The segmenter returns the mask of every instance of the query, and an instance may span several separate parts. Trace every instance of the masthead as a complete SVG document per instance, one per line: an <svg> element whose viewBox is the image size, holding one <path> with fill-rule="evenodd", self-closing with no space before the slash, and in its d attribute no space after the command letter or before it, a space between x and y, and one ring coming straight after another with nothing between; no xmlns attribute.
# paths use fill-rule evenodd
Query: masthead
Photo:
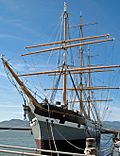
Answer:
<svg viewBox="0 0 120 156"><path fill-rule="evenodd" d="M67 4L68 3L64 2L64 12L68 11L67 10Z"/></svg>

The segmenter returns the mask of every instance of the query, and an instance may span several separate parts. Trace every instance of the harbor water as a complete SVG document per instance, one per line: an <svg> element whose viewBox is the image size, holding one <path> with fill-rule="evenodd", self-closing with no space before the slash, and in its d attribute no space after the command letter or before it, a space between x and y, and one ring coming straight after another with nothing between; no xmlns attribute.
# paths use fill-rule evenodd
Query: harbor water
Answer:
<svg viewBox="0 0 120 156"><path fill-rule="evenodd" d="M34 141L33 136L30 131L23 131L7 130L1 130L0 133L0 144L9 145L19 146L32 147L33 147L34 149L35 145ZM0 152L0 156L13 156L13 155L14 154L8 154ZM21 155L15 154L14 155L14 156L20 156Z"/></svg>
<svg viewBox="0 0 120 156"><path fill-rule="evenodd" d="M35 145L34 141L33 136L30 131L23 131L7 130L1 130L0 133L0 144L9 145L19 146L30 147L34 148L35 146ZM112 140L113 136L111 135L102 135L101 140L101 149L108 148L112 146ZM8 154L0 152L0 156L13 156L13 154ZM14 154L14 156L19 156L18 154ZM103 155L102 151L100 155L103 156Z"/></svg>

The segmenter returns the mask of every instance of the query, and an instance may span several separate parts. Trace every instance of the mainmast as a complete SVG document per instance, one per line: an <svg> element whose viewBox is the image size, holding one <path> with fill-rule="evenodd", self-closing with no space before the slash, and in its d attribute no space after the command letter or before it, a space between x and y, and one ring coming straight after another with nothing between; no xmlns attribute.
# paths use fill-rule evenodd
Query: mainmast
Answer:
<svg viewBox="0 0 120 156"><path fill-rule="evenodd" d="M66 54L67 50L66 46L67 32L67 19L68 15L67 10L67 5L64 1L64 16L63 14L64 18L64 46L63 61L63 67L64 71L63 80L63 103L62 103L65 108L67 105L66 100L67 102L66 97L66 88L67 78L66 80L67 76L66 73L67 68L66 63Z"/></svg>

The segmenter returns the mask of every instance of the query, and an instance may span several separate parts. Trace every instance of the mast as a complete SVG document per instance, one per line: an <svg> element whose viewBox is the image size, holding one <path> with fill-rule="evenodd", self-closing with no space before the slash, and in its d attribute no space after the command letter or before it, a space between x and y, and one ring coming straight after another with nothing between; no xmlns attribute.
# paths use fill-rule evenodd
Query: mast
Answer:
<svg viewBox="0 0 120 156"><path fill-rule="evenodd" d="M82 113L83 106L82 101L82 86L83 88L82 79L82 71L80 74L80 90L81 88L80 93L80 112ZM83 50L81 45L80 47L80 68L82 68L83 60ZM80 16L80 38L83 38L82 23L82 13ZM82 43L82 42L83 41L79 42Z"/></svg>
<svg viewBox="0 0 120 156"><path fill-rule="evenodd" d="M63 78L63 94L62 92L63 96L63 103L62 103L65 108L67 104L66 103L66 88L67 78L66 80L67 77L66 72L67 68L66 63L66 53L67 51L66 46L67 32L67 16L68 18L67 9L67 5L64 1L64 16L63 14L64 20L64 46L63 61L63 67L64 71Z"/></svg>
<svg viewBox="0 0 120 156"><path fill-rule="evenodd" d="M90 118L90 90L88 90L88 118ZM88 87L89 89L91 85L90 82L90 68L88 71ZM88 67L90 67L90 47L88 50Z"/></svg>

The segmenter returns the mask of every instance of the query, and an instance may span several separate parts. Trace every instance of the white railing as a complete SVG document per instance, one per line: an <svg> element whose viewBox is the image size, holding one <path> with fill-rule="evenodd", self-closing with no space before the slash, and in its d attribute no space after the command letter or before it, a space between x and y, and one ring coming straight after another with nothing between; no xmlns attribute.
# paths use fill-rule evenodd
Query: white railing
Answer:
<svg viewBox="0 0 120 156"><path fill-rule="evenodd" d="M52 154L56 154L57 156L62 155L77 156L96 156L100 155L97 153L101 152L102 152L104 156L108 156L113 153L113 148L108 148L101 150L98 152L97 148L96 147L96 143L94 138L89 138L87 139L86 140L86 147L84 151L85 154L75 153L67 152L59 151L49 150L41 149L26 147L19 146L7 145L0 144L0 154L3 153L7 153L12 154L12 156L15 154L18 156L18 155L29 156L48 156Z"/></svg>
<svg viewBox="0 0 120 156"><path fill-rule="evenodd" d="M42 149L32 148L19 146L5 145L0 144L0 152L3 153L7 153L16 154L28 156L44 156L42 155L46 156L50 155L52 153L59 155L60 154L68 155L73 156L77 156L75 155L80 156L85 156L85 154L74 153L68 152L57 151L49 150ZM41 153L45 152L44 153L44 154ZM24 151L19 151L22 150Z"/></svg>

